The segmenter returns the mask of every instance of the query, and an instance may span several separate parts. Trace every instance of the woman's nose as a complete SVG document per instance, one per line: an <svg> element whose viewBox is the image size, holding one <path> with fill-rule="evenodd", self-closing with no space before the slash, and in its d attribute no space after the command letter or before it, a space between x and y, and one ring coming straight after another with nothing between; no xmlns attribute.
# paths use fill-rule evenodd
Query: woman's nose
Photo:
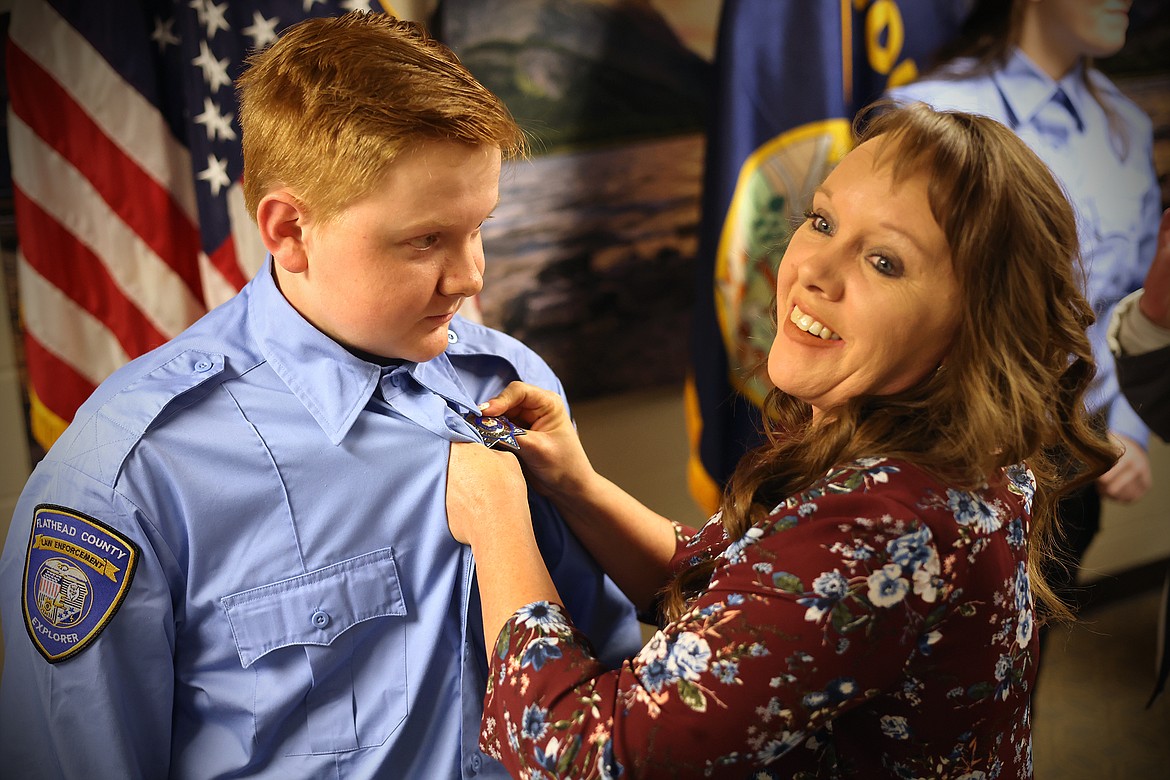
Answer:
<svg viewBox="0 0 1170 780"><path fill-rule="evenodd" d="M839 298L843 289L843 267L842 260L835 251L828 249L811 253L800 260L797 270L797 281L802 287L811 292L819 293L832 300Z"/></svg>

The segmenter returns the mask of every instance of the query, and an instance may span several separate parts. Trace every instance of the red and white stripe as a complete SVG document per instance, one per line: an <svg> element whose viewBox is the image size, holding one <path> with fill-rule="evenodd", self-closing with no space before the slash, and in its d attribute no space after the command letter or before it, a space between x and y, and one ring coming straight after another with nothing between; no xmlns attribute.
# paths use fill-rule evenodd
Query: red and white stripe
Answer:
<svg viewBox="0 0 1170 780"><path fill-rule="evenodd" d="M97 384L126 361L178 334L211 307L229 298L253 273L265 255L242 205L238 182L231 193L233 236L210 256L201 251L191 155L171 134L161 113L102 58L88 41L46 3L22 2L12 13L8 54L10 101L8 130L19 243L18 279L29 375L33 433L43 446L49 446ZM248 259L250 267L240 268L239 257Z"/></svg>

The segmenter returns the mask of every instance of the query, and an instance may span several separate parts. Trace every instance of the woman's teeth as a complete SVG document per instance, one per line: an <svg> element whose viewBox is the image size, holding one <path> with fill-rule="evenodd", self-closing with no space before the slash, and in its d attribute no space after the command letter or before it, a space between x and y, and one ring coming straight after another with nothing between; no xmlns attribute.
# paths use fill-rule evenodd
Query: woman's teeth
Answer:
<svg viewBox="0 0 1170 780"><path fill-rule="evenodd" d="M794 306L789 319L801 330L809 333L815 336L819 336L823 340L840 340L840 336L836 334L828 328L808 315L803 313L797 306Z"/></svg>

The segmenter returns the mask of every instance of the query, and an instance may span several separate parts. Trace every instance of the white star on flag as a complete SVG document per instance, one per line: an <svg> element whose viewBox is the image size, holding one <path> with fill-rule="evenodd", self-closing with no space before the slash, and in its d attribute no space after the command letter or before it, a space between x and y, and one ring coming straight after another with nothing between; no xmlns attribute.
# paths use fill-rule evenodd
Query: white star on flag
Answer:
<svg viewBox="0 0 1170 780"><path fill-rule="evenodd" d="M156 17L154 30L150 38L157 43L161 53L168 45L178 45L180 41L173 31L174 19L163 20Z"/></svg>
<svg viewBox="0 0 1170 780"><path fill-rule="evenodd" d="M205 24L207 29L206 34L207 38L212 39L219 30L230 31L230 27L226 21L225 14L228 4L216 4L210 0L205 3Z"/></svg>
<svg viewBox="0 0 1170 780"><path fill-rule="evenodd" d="M221 190L231 185L231 180L227 173L227 159L222 160L213 155L208 154L208 167L197 175L197 179L208 182L214 196L218 196Z"/></svg>
<svg viewBox="0 0 1170 780"><path fill-rule="evenodd" d="M206 41L200 41L200 55L192 61L193 65L199 66L203 72L204 77L212 92L218 91L221 87L231 85L231 79L227 74L228 59L219 60L212 53Z"/></svg>
<svg viewBox="0 0 1170 780"><path fill-rule="evenodd" d="M276 28L279 23L279 17L267 19L256 10L253 14L253 24L244 28L242 32L253 40L253 49L262 50L274 42L277 36Z"/></svg>
<svg viewBox="0 0 1170 780"><path fill-rule="evenodd" d="M205 127L208 140L235 140L237 136L231 125L232 117L227 114L221 114L213 101L209 97L204 97L204 112L193 118L195 122Z"/></svg>

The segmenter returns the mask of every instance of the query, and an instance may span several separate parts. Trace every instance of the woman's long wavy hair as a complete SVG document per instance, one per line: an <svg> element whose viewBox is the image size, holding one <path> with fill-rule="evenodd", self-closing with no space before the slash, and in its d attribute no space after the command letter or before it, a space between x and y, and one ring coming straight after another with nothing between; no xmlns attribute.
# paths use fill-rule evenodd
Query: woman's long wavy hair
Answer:
<svg viewBox="0 0 1170 780"><path fill-rule="evenodd" d="M1078 241L1073 211L1050 171L1009 129L991 119L958 112L939 112L920 104L904 107L878 104L860 113L854 129L858 144L878 138L878 164L889 165L896 182L925 172L932 213L947 238L963 305L955 337L941 367L905 391L891 395L858 397L813 419L810 405L775 389L767 398L766 443L743 458L723 495L720 518L730 538L738 540L761 514L821 479L833 467L861 457L883 456L911 461L957 489L976 489L1009 465L1026 462L1037 478L1029 559L1032 587L1050 615L1067 618L1070 614L1042 579L1040 563L1050 553L1056 500L1065 493L1103 473L1116 459L1106 438L1087 413L1083 399L1096 367L1085 330L1095 317L1081 292ZM687 600L707 585L717 561L702 562L681 573L663 592L663 616L673 621L685 611Z"/></svg>

